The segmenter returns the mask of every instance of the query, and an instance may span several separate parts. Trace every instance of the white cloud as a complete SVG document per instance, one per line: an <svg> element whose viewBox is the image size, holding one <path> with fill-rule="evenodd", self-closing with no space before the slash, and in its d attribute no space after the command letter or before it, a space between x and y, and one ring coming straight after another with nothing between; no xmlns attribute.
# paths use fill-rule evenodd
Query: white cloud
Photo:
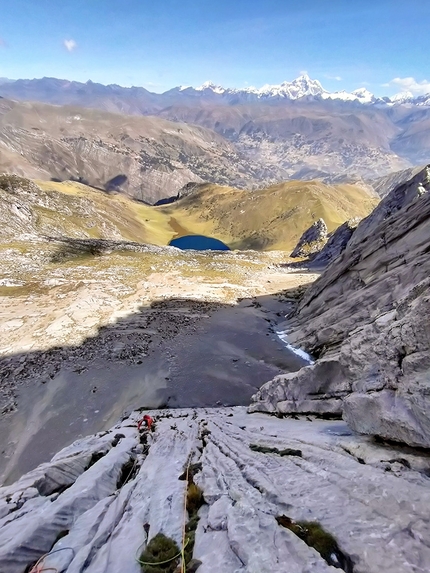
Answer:
<svg viewBox="0 0 430 573"><path fill-rule="evenodd" d="M67 51L71 52L77 47L77 43L72 39L65 39L63 42L63 44L67 50Z"/></svg>
<svg viewBox="0 0 430 573"><path fill-rule="evenodd" d="M412 77L406 77L404 78L395 78L386 84L382 84L383 87L393 87L400 88L402 92L406 91L411 93L416 96L423 95L430 93L430 81L425 80L419 81Z"/></svg>
<svg viewBox="0 0 430 573"><path fill-rule="evenodd" d="M309 75L307 70L302 70L299 72L299 76L307 76Z"/></svg>
<svg viewBox="0 0 430 573"><path fill-rule="evenodd" d="M331 80L342 81L342 77L337 75L338 76L334 76L327 74L325 74L325 76L326 78Z"/></svg>

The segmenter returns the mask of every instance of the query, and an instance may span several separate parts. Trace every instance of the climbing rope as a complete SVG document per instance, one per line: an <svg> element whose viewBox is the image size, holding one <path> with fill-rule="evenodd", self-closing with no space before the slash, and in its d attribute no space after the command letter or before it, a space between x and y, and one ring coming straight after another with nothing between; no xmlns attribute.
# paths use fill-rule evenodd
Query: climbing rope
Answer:
<svg viewBox="0 0 430 573"><path fill-rule="evenodd" d="M188 484L189 476L190 456L187 463L186 474L186 484L184 498L183 526L182 533L182 541L181 564L181 573L186 573L185 556L185 547L186 525L187 503L187 498L188 490L189 482Z"/></svg>
<svg viewBox="0 0 430 573"><path fill-rule="evenodd" d="M187 505L188 481L189 478L190 456L187 463L186 474L186 485L184 497L183 527L182 528L182 547L179 553L172 557L164 561L158 562L147 562L141 561L136 555L136 561L141 565L153 566L166 564L180 557L181 559L181 566L180 573L186 573L185 550L190 540L186 538L186 527ZM138 549L136 553L139 553L144 543Z"/></svg>
<svg viewBox="0 0 430 573"><path fill-rule="evenodd" d="M54 567L43 567L43 563L46 558L51 555L61 551L68 550L72 551L73 555L73 559L76 553L72 547L63 547L65 548L60 548L42 555L36 563L30 570L29 573L44 573L47 571L53 571L56 573L58 573L58 569Z"/></svg>

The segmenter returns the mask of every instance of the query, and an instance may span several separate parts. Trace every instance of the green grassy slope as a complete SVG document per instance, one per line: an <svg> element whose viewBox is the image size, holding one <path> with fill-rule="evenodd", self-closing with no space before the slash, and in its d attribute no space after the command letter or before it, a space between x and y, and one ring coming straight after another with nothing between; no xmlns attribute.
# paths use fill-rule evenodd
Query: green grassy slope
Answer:
<svg viewBox="0 0 430 573"><path fill-rule="evenodd" d="M330 186L319 182L291 181L253 192L207 184L202 185L192 194L171 205L156 207L149 206L117 193L106 193L72 181L62 183L38 181L13 191L0 187L0 239L9 241L23 234L35 234L41 236L125 240L166 246L172 238L186 234L203 234L219 238L234 249L277 250L291 250L302 233L317 219L323 217L330 232L349 218L366 216L378 202L360 187L353 185Z"/></svg>
<svg viewBox="0 0 430 573"><path fill-rule="evenodd" d="M161 212L172 217L184 230L177 235L184 234L186 231L214 236L227 243L231 248L267 250L284 249L292 249L301 235L316 219L323 217L330 232L350 218L367 216L378 203L378 199L369 195L367 191L355 185L343 185L331 186L315 181L308 182L291 181L253 192L208 184L203 185L192 194L170 205L156 208Z"/></svg>

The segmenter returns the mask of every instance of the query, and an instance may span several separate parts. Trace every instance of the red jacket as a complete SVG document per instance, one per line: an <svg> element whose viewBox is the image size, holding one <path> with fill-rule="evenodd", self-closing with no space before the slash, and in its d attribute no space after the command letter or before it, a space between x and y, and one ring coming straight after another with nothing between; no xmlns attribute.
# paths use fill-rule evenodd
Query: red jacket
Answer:
<svg viewBox="0 0 430 573"><path fill-rule="evenodd" d="M150 430L151 430L153 424L153 420L151 416L147 415L144 415L142 419L138 422L137 429L140 430L143 423L146 423L147 428Z"/></svg>

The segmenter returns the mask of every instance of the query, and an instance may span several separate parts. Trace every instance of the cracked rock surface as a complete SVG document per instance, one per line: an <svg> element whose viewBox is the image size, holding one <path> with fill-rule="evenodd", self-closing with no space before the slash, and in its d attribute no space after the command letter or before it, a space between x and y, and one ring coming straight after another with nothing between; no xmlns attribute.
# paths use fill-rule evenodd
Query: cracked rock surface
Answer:
<svg viewBox="0 0 430 573"><path fill-rule="evenodd" d="M81 439L59 452L52 460L27 474L14 484L0 489L0 570L5 573L23 573L46 553L42 566L66 573L138 573L142 570L136 559L152 537L161 531L181 546L186 480L178 480L188 463L200 463L193 480L203 490L204 504L200 510L193 557L202 562L198 572L319 573L339 570L327 564L319 554L290 531L277 524L276 517L284 514L295 520L317 521L335 538L341 549L352 561L355 573L426 573L430 564L428 507L430 502L429 458L421 453L396 450L351 434L346 425L336 421L279 419L261 414L248 415L243 407L216 409L182 409L150 412L156 420L155 432L139 434L136 423L144 413L133 413L109 431ZM250 449L251 444L270 448L300 450L303 455L279 455Z"/></svg>

